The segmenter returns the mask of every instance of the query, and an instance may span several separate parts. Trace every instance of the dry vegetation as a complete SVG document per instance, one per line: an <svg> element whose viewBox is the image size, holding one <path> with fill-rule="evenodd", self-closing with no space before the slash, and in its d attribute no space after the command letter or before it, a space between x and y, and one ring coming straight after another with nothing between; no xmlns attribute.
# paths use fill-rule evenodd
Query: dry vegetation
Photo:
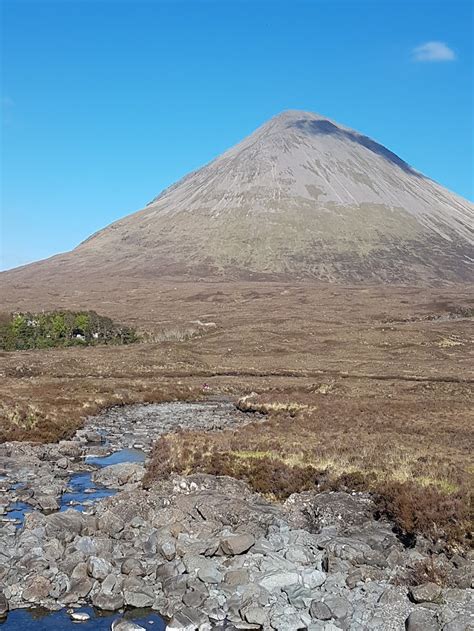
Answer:
<svg viewBox="0 0 474 631"><path fill-rule="evenodd" d="M371 490L378 494L380 510L395 519L404 533L422 532L432 538L467 542L472 517L469 513L474 474L470 461L473 437L470 386L466 384L405 382L341 378L292 391L273 390L244 399L244 408L267 413L264 421L256 421L238 430L210 434L202 432L185 432L161 438L156 444L148 480L174 472L186 473L197 471L245 478L254 489L276 499L282 499L299 490L336 488L354 490Z"/></svg>
<svg viewBox="0 0 474 631"><path fill-rule="evenodd" d="M96 284L91 290L12 287L2 309L36 310L43 308L94 309L149 333L148 342L124 347L50 349L0 354L0 439L54 440L71 434L87 415L110 405L139 401L192 398L202 395L202 383L210 384L211 394L234 396L236 400L252 392L258 393L240 403L243 408L264 412L265 418L233 432L206 434L194 432L165 437L158 442L148 479L173 471L201 470L236 475L246 479L258 490L277 499L304 488L366 488L379 493L381 510L393 516L405 532L422 531L431 536L464 542L471 525L469 487L474 473L470 457L472 450L472 297L467 289L420 290L416 288L349 287L302 284L150 281L137 288L134 280L124 278L119 288Z"/></svg>

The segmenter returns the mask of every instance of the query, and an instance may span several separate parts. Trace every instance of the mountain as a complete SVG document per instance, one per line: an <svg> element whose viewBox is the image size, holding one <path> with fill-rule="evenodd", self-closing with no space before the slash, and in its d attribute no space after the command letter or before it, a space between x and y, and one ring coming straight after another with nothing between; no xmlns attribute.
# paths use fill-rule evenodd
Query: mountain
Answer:
<svg viewBox="0 0 474 631"><path fill-rule="evenodd" d="M72 251L7 273L10 280L81 278L97 275L110 276L216 275L232 278L313 278L325 281L350 282L429 283L472 280L474 205L418 172L392 152L368 137L321 116L303 111L286 111L268 121L251 135L204 167L189 174L152 200L145 208L114 223L93 235Z"/></svg>

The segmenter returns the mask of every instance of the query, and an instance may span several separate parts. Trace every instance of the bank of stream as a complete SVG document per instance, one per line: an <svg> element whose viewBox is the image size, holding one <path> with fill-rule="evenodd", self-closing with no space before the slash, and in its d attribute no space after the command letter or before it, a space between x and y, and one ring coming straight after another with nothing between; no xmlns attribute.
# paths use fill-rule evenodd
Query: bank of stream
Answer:
<svg viewBox="0 0 474 631"><path fill-rule="evenodd" d="M117 407L90 419L72 440L46 445L11 443L0 444L0 518L0 615L8 614L0 627L6 631L69 629L78 624L90 629L124 631L147 629L171 630L257 629L282 631L379 630L466 631L474 620L472 556L438 554L428 541L418 538L414 547L406 548L389 521L380 517L369 494L352 492L297 492L283 504L272 503L250 490L243 481L207 475L171 476L144 490L142 484L146 460L158 435L184 429L217 431L250 421L250 417L225 400ZM443 577L444 587L427 580L423 585L413 585L413 575L433 566ZM83 622L72 622L73 613L88 614Z"/></svg>

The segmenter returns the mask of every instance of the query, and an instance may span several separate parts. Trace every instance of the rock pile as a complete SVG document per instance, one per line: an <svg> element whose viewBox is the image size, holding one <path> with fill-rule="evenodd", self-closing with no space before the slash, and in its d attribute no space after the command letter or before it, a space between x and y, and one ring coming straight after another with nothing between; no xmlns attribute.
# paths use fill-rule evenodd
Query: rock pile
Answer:
<svg viewBox="0 0 474 631"><path fill-rule="evenodd" d="M472 568L468 558L442 559L454 587L444 588L432 583L406 587L409 571L428 558L427 547L421 540L414 549L406 549L393 532L390 523L374 519L372 502L367 495L339 493L304 493L293 496L281 507L274 506L249 490L245 484L231 479L200 475L173 478L156 484L149 492L138 488L142 466L133 464L133 469L119 469L109 472L114 483L124 488L117 495L99 502L86 514L73 510L47 515L35 511L27 516L22 530L7 524L0 532L0 580L3 587L0 606L4 610L40 604L51 609L91 604L102 610L119 610L125 607L152 607L170 620L169 631L220 628L328 631L378 629L387 631L392 629L461 631L472 627ZM131 479L134 489L127 487Z"/></svg>

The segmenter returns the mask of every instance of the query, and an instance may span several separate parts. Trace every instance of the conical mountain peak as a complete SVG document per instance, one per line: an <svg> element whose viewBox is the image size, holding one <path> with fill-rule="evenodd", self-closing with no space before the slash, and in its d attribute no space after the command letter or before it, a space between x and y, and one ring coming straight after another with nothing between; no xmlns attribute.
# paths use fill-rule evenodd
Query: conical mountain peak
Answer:
<svg viewBox="0 0 474 631"><path fill-rule="evenodd" d="M100 268L110 274L216 274L227 276L311 277L331 281L430 282L472 280L472 227L474 223L473 205L421 174L388 149L364 135L320 115L305 111L287 110L273 117L252 134L205 166L191 173L164 191L145 208L116 222L94 235L69 254L42 264L54 266L60 259L62 268L72 265L83 270Z"/></svg>

